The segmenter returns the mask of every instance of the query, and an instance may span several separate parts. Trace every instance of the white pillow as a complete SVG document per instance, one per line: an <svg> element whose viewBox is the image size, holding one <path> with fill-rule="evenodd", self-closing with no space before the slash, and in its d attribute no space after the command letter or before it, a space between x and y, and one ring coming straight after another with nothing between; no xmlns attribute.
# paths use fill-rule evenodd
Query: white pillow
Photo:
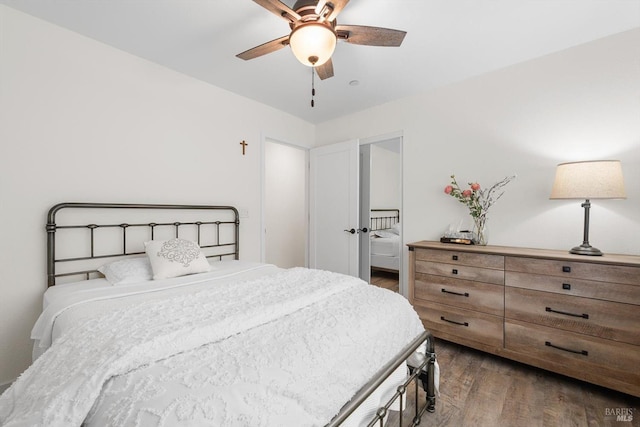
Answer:
<svg viewBox="0 0 640 427"><path fill-rule="evenodd" d="M398 235L400 234L400 227L401 227L399 222L395 224L394 224L391 229L392 232Z"/></svg>
<svg viewBox="0 0 640 427"><path fill-rule="evenodd" d="M167 240L154 240L145 243L145 250L148 256L153 272L153 279L160 279L176 277L190 274L210 271L211 267L209 263L196 242L178 238Z"/></svg>
<svg viewBox="0 0 640 427"><path fill-rule="evenodd" d="M148 281L152 280L153 274L151 266L148 257L134 257L119 260L106 264L98 268L98 271L104 275L107 280L113 285L120 285Z"/></svg>

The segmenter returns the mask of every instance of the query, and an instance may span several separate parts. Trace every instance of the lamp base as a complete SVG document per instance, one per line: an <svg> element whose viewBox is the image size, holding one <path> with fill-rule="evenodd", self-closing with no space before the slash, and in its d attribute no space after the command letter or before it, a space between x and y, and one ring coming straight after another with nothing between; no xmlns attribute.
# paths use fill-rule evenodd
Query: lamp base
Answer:
<svg viewBox="0 0 640 427"><path fill-rule="evenodd" d="M604 254L598 249L593 247L588 244L582 244L582 245L572 248L569 252L573 254L581 255L596 256L601 256Z"/></svg>

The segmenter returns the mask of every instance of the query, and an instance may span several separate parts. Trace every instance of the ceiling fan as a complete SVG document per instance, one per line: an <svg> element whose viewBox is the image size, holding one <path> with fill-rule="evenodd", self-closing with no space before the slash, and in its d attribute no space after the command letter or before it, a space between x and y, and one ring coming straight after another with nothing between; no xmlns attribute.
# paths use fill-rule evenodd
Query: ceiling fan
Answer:
<svg viewBox="0 0 640 427"><path fill-rule="evenodd" d="M388 46L395 47L400 46L406 34L405 31L377 27L353 25L338 25L335 19L350 0L297 0L292 8L278 0L253 0L258 4L276 15L288 21L291 29L290 34L255 47L236 55L240 59L249 60L278 50L289 44L297 59L305 65L314 67L321 80L334 76L333 66L331 58L338 39L353 44L375 46Z"/></svg>

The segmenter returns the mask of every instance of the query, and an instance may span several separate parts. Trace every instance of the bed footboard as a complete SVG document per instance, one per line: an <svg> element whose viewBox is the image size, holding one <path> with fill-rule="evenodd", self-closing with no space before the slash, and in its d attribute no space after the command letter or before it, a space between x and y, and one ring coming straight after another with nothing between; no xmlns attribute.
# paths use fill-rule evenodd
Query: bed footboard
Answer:
<svg viewBox="0 0 640 427"><path fill-rule="evenodd" d="M399 400L399 426L402 426L402 413L406 407L407 392L413 382L415 389L415 411L411 426L418 426L425 411L435 412L435 366L436 356L433 336L429 331L425 331L415 339L393 360L380 370L374 378L361 389L325 427L335 427L340 425L356 410L389 375L405 361L409 367L409 375L403 384L398 386L396 391L386 403L377 410L375 416L366 427L383 426L392 405ZM427 396L421 407L418 389L421 384ZM417 351L424 344L424 354Z"/></svg>

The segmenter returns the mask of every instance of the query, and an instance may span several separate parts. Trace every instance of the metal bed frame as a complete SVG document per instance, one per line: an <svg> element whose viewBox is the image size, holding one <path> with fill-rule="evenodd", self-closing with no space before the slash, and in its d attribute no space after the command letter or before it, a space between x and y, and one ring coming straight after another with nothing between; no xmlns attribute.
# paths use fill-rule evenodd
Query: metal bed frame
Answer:
<svg viewBox="0 0 640 427"><path fill-rule="evenodd" d="M399 209L371 209L371 212L378 212L393 213L389 214L380 216L371 216L370 221L370 231L382 230L390 228L396 223L400 222L400 213Z"/></svg>
<svg viewBox="0 0 640 427"><path fill-rule="evenodd" d="M405 382L398 386L395 393L390 397L388 401L377 410L373 419L368 423L366 427L384 426L391 406L398 400L399 408L398 426L402 427L403 423L402 413L406 407L408 387L413 383L415 396L414 407L415 408L411 426L418 426L425 411L430 412L435 412L435 364L436 358L433 335L429 331L425 331L413 340L397 357L382 368L369 383L365 384L357 393L325 427L336 427L346 420L389 375L395 371L402 363L406 362L410 373ZM420 384L426 394L424 404L420 406L419 390ZM421 345L424 345L424 354L417 352Z"/></svg>
<svg viewBox="0 0 640 427"><path fill-rule="evenodd" d="M48 286L55 286L58 278L77 276L88 281L93 276L98 277L97 268L70 269L63 273L56 272L56 266L63 264L94 262L144 254L143 242L154 238L159 230L168 228L175 237L179 237L182 229L191 228L206 257L239 259L239 217L237 209L230 206L155 204L96 203L59 203L48 211L46 228L47 236L47 274ZM435 363L436 359L433 336L429 331L425 331L404 348L400 354L386 365L366 384L353 397L325 427L336 427L346 420L402 363L407 363L410 374L405 382L398 387L394 395L379 409L367 427L383 426L390 409L395 402L399 402L400 414L405 408L408 388L412 382L415 386L415 412L411 426L418 426L425 411L435 412ZM202 220L142 222L114 222L79 224L72 220L68 223L59 224L56 217L63 209L67 212L82 209L96 209L104 212L123 211L142 212L176 211L192 211L202 215ZM87 255L68 257L57 257L56 234L73 231L87 232L85 238ZM120 241L120 250L102 253L97 250L101 241L95 230L102 230L117 234ZM135 236L131 236L130 230L147 230L143 241L131 242ZM222 229L230 229L231 241L221 241ZM422 407L420 407L418 393L420 384L426 395ZM207 226L213 230L207 237L213 244L202 244ZM399 416L399 426L402 427L402 417ZM385 210L396 211L399 219L399 209ZM423 345L423 352L416 352Z"/></svg>

